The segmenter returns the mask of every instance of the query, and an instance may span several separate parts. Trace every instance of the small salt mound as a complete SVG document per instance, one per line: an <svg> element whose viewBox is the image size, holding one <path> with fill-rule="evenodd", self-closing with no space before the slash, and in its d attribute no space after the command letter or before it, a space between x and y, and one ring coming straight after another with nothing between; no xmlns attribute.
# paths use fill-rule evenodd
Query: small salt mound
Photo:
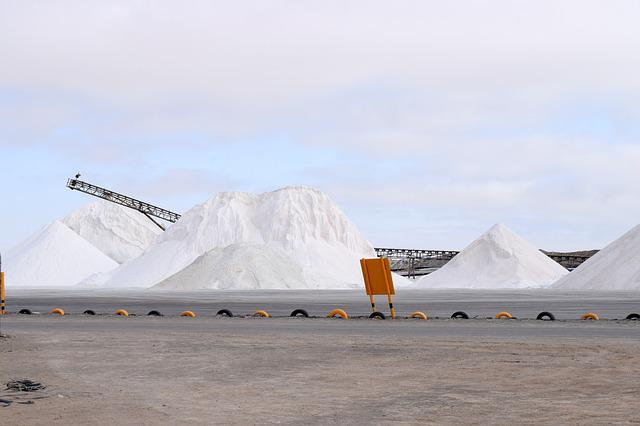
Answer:
<svg viewBox="0 0 640 426"><path fill-rule="evenodd" d="M117 267L117 263L77 234L60 221L55 221L9 251L6 257L6 277L7 285L18 287L60 287L71 286L97 272L106 272Z"/></svg>
<svg viewBox="0 0 640 426"><path fill-rule="evenodd" d="M359 264L359 258L376 256L373 248L333 202L322 192L306 187L291 187L263 194L235 193L220 193L203 204L196 206L183 215L180 220L159 237L153 245L141 256L124 264L108 276L95 277L85 283L116 287L150 287L177 273L211 250L224 248L235 244L264 245L282 250L302 269L306 288L352 288L362 286L362 277ZM184 285L200 286L197 277L191 276L193 282Z"/></svg>
<svg viewBox="0 0 640 426"><path fill-rule="evenodd" d="M552 287L560 289L593 290L640 290L640 225L638 225L613 242L586 261L568 275L555 282Z"/></svg>
<svg viewBox="0 0 640 426"><path fill-rule="evenodd" d="M140 256L151 244L155 239L162 232L160 228L139 212L105 201L98 201L79 208L61 220L67 226L117 262L122 263Z"/></svg>
<svg viewBox="0 0 640 426"><path fill-rule="evenodd" d="M155 289L186 290L205 289L287 289L308 288L302 269L297 263L280 248L266 245L233 244L229 246L212 250L197 258L192 264L153 287Z"/></svg>
<svg viewBox="0 0 640 426"><path fill-rule="evenodd" d="M511 289L537 287L547 287L567 273L566 269L554 261L528 242L505 226L500 224L494 226L467 247L443 267L417 281L415 287L426 289L435 288L501 289Z"/></svg>

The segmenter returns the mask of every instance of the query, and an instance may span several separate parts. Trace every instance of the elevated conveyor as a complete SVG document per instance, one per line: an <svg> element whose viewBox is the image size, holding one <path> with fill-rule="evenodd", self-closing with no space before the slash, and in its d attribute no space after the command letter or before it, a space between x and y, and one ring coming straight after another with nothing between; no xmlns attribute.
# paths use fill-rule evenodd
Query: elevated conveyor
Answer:
<svg viewBox="0 0 640 426"><path fill-rule="evenodd" d="M170 211L136 199L116 192L111 190L94 185L77 179L68 179L66 186L70 189L79 191L138 211L147 217L163 230L166 228L153 218L158 218L173 223L177 222L180 219L181 215Z"/></svg>

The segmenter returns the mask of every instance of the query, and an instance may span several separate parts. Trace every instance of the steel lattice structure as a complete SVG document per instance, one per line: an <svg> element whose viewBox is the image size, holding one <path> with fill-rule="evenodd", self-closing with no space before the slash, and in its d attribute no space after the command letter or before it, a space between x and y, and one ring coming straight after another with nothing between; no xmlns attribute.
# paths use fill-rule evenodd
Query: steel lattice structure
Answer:
<svg viewBox="0 0 640 426"><path fill-rule="evenodd" d="M401 273L403 275L413 277L426 274L426 270L430 267L441 267L457 255L459 251L411 249L383 248L375 248L376 255L379 257L387 257L392 261L391 266L392 271ZM542 250L540 251L569 270L572 270L591 257L593 253L585 254L546 252Z"/></svg>
<svg viewBox="0 0 640 426"><path fill-rule="evenodd" d="M460 252L456 251L431 250L413 249L380 248L375 248L376 254L379 257L386 257L396 259L433 259L450 260Z"/></svg>
<svg viewBox="0 0 640 426"><path fill-rule="evenodd" d="M162 225L151 217L155 217L169 222L174 223L180 219L181 215L170 211L133 198L77 179L68 179L66 186L72 190L76 190L138 211L142 213L146 216L162 229L165 230Z"/></svg>

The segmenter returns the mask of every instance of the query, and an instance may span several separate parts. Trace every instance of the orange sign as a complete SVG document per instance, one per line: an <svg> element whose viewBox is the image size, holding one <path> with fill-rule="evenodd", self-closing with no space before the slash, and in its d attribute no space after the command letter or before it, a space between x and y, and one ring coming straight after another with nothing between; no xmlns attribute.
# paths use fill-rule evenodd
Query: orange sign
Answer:
<svg viewBox="0 0 640 426"><path fill-rule="evenodd" d="M376 258L374 259L361 259L361 266L367 295L395 295L389 261L387 258Z"/></svg>

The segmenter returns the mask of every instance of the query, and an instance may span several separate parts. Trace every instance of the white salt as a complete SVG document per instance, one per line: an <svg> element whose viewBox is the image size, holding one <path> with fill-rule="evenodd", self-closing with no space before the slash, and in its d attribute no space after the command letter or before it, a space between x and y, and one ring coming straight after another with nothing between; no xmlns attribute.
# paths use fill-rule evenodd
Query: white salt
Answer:
<svg viewBox="0 0 640 426"><path fill-rule="evenodd" d="M562 278L553 284L553 288L564 289L593 290L640 290L640 225L635 227L613 242L586 261L568 275Z"/></svg>
<svg viewBox="0 0 640 426"><path fill-rule="evenodd" d="M112 287L149 287L162 282L161 287L179 289L204 288L267 288L358 288L363 287L359 259L363 257L376 257L373 248L330 198L319 191L304 187L290 187L262 194L236 193L219 193L208 201L189 210L154 243L143 255L125 264L106 276L94 277L84 284ZM238 271L242 278L233 281L232 269ZM245 256L245 265L239 268L241 256ZM186 268L183 274L171 277Z"/></svg>
<svg viewBox="0 0 640 426"><path fill-rule="evenodd" d="M524 239L512 231L504 225L499 224L494 226L472 243L440 269L418 280L413 288L429 289L434 288L502 289L534 288L548 287L555 281L567 274L567 270Z"/></svg>
<svg viewBox="0 0 640 426"><path fill-rule="evenodd" d="M80 236L60 221L55 221L44 228L8 252L5 261L7 286L26 287L62 287L71 286L97 272L106 272L118 267L117 263Z"/></svg>
<svg viewBox="0 0 640 426"><path fill-rule="evenodd" d="M99 201L86 205L74 211L65 217L61 221L78 234L117 262L122 263L140 256L151 244L162 231L159 227L141 213L131 209L106 201Z"/></svg>

